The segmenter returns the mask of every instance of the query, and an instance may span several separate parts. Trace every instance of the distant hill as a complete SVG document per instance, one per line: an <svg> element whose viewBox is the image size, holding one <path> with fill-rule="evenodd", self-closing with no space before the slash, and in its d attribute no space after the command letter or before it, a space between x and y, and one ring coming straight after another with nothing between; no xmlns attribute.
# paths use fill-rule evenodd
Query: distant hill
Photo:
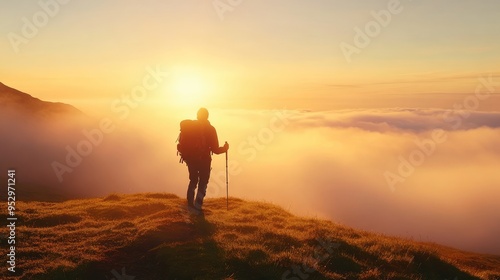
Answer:
<svg viewBox="0 0 500 280"><path fill-rule="evenodd" d="M45 198L50 201L59 200L69 197L67 185L60 184L57 179L51 166L52 161L63 159L65 146L80 138L81 130L86 127L90 120L83 112L68 104L43 101L28 94L0 83L0 136L0 169L5 170L13 168L18 169L22 177L22 187L19 194L25 200L38 200ZM5 174L1 173L0 178L4 178ZM6 190L1 189L2 196Z"/></svg>
<svg viewBox="0 0 500 280"><path fill-rule="evenodd" d="M0 83L0 180L6 182L6 169L16 169L18 174L18 199L25 201L62 201L68 199L87 197L98 197L111 192L130 192L137 184L137 174L141 174L141 183L149 179L145 184L166 187L163 183L167 181L167 176L160 177L156 174L165 174L165 169L169 163L156 164L159 160L153 161L158 155L158 151L145 136L130 128L125 124L121 125L113 124L116 128L112 133L102 133L100 123L105 118L114 121L113 116L104 116L100 118L91 118L71 105L44 101ZM0 191L0 198L5 196L7 189L3 187ZM123 172L123 170L133 170L137 172ZM178 164L172 161L171 165Z"/></svg>
<svg viewBox="0 0 500 280"><path fill-rule="evenodd" d="M70 105L62 103L58 103L43 101L28 94L12 88L0 82L0 109L1 107L0 116L1 116L7 112L27 115L37 117L56 117L62 115L68 116L69 115L83 117L84 115L81 111Z"/></svg>
<svg viewBox="0 0 500 280"><path fill-rule="evenodd" d="M190 214L185 208L185 200L170 194L148 193L146 194L124 195L113 194L103 198L67 201L58 203L36 202L20 202L18 216L17 277L12 279L138 279L313 279L441 279L500 279L500 256L485 255L469 253L435 244L423 243L361 231L327 221L296 217L274 205L230 198L228 212L224 198L206 200L204 217ZM4 279L8 275L6 267L0 271L0 278ZM5 245L6 237L3 233L1 243ZM7 215L1 214L0 219L5 221Z"/></svg>

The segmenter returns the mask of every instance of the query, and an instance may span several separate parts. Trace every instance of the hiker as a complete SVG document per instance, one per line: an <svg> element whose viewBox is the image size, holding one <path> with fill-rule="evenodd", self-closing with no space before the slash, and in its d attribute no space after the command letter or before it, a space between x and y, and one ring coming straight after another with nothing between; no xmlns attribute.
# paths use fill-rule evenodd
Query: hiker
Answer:
<svg viewBox="0 0 500 280"><path fill-rule="evenodd" d="M187 198L188 206L202 212L203 200L206 194L207 185L209 180L211 169L211 154L221 154L227 152L229 146L227 142L220 148L216 129L208 122L209 113L206 108L200 108L197 113L197 120L193 121L188 120L181 122L181 133L179 139L178 151L181 153L181 160L187 163L189 174L189 183L187 193ZM186 141L194 142L195 144L186 143ZM186 148L186 146L195 146L196 148L191 147ZM195 198L195 189L198 189ZM197 138L187 140L186 138ZM184 126L189 128L183 128L183 122Z"/></svg>

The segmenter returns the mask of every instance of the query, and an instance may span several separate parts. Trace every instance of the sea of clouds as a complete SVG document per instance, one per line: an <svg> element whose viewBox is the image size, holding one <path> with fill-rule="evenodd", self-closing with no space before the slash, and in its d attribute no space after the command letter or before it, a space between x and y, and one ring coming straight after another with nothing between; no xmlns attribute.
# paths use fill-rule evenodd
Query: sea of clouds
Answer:
<svg viewBox="0 0 500 280"><path fill-rule="evenodd" d="M498 142L500 135L500 113L434 109L391 108L330 111L256 110L211 110L211 122L218 130L220 142L228 141L231 146L229 153L229 190L231 196L275 203L297 214L329 219L356 228L412 238L419 241L431 241L474 251L500 254L500 245L497 241L500 231L500 171L500 149ZM141 115L120 123L111 119L114 129L99 136L102 119L98 118L78 127L62 122L31 122L14 116L1 119L1 169L16 168L19 181L31 186L38 186L40 192L56 191L71 196L102 196L110 193L169 192L184 197L187 184L187 168L178 162L176 143L181 117L171 112L167 114ZM208 197L221 197L226 195L225 172L225 160L223 155L213 157L212 177L208 190ZM58 175L53 162L65 165L72 170ZM86 152L77 160L68 155L79 149ZM84 145L85 140L93 146Z"/></svg>

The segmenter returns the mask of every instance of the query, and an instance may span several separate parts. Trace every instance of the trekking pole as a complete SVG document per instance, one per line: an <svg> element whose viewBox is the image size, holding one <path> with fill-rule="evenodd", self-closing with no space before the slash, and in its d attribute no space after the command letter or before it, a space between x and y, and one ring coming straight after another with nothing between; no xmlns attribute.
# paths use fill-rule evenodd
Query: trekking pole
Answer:
<svg viewBox="0 0 500 280"><path fill-rule="evenodd" d="M228 152L227 150L225 154L226 158L226 193L227 199L226 204L227 210L228 212Z"/></svg>

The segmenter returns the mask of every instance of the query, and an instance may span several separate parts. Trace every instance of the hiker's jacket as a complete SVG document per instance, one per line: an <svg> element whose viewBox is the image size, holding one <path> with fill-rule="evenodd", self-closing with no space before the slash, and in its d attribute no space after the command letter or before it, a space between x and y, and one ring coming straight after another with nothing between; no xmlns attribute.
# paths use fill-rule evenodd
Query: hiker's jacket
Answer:
<svg viewBox="0 0 500 280"><path fill-rule="evenodd" d="M205 141L205 149L203 149L205 154L201 157L207 159L211 159L211 155L212 153L216 154L220 154L225 152L224 148L223 147L219 147L219 143L217 134L216 129L212 126L208 120L202 121L198 120L200 123L202 127L203 134Z"/></svg>

